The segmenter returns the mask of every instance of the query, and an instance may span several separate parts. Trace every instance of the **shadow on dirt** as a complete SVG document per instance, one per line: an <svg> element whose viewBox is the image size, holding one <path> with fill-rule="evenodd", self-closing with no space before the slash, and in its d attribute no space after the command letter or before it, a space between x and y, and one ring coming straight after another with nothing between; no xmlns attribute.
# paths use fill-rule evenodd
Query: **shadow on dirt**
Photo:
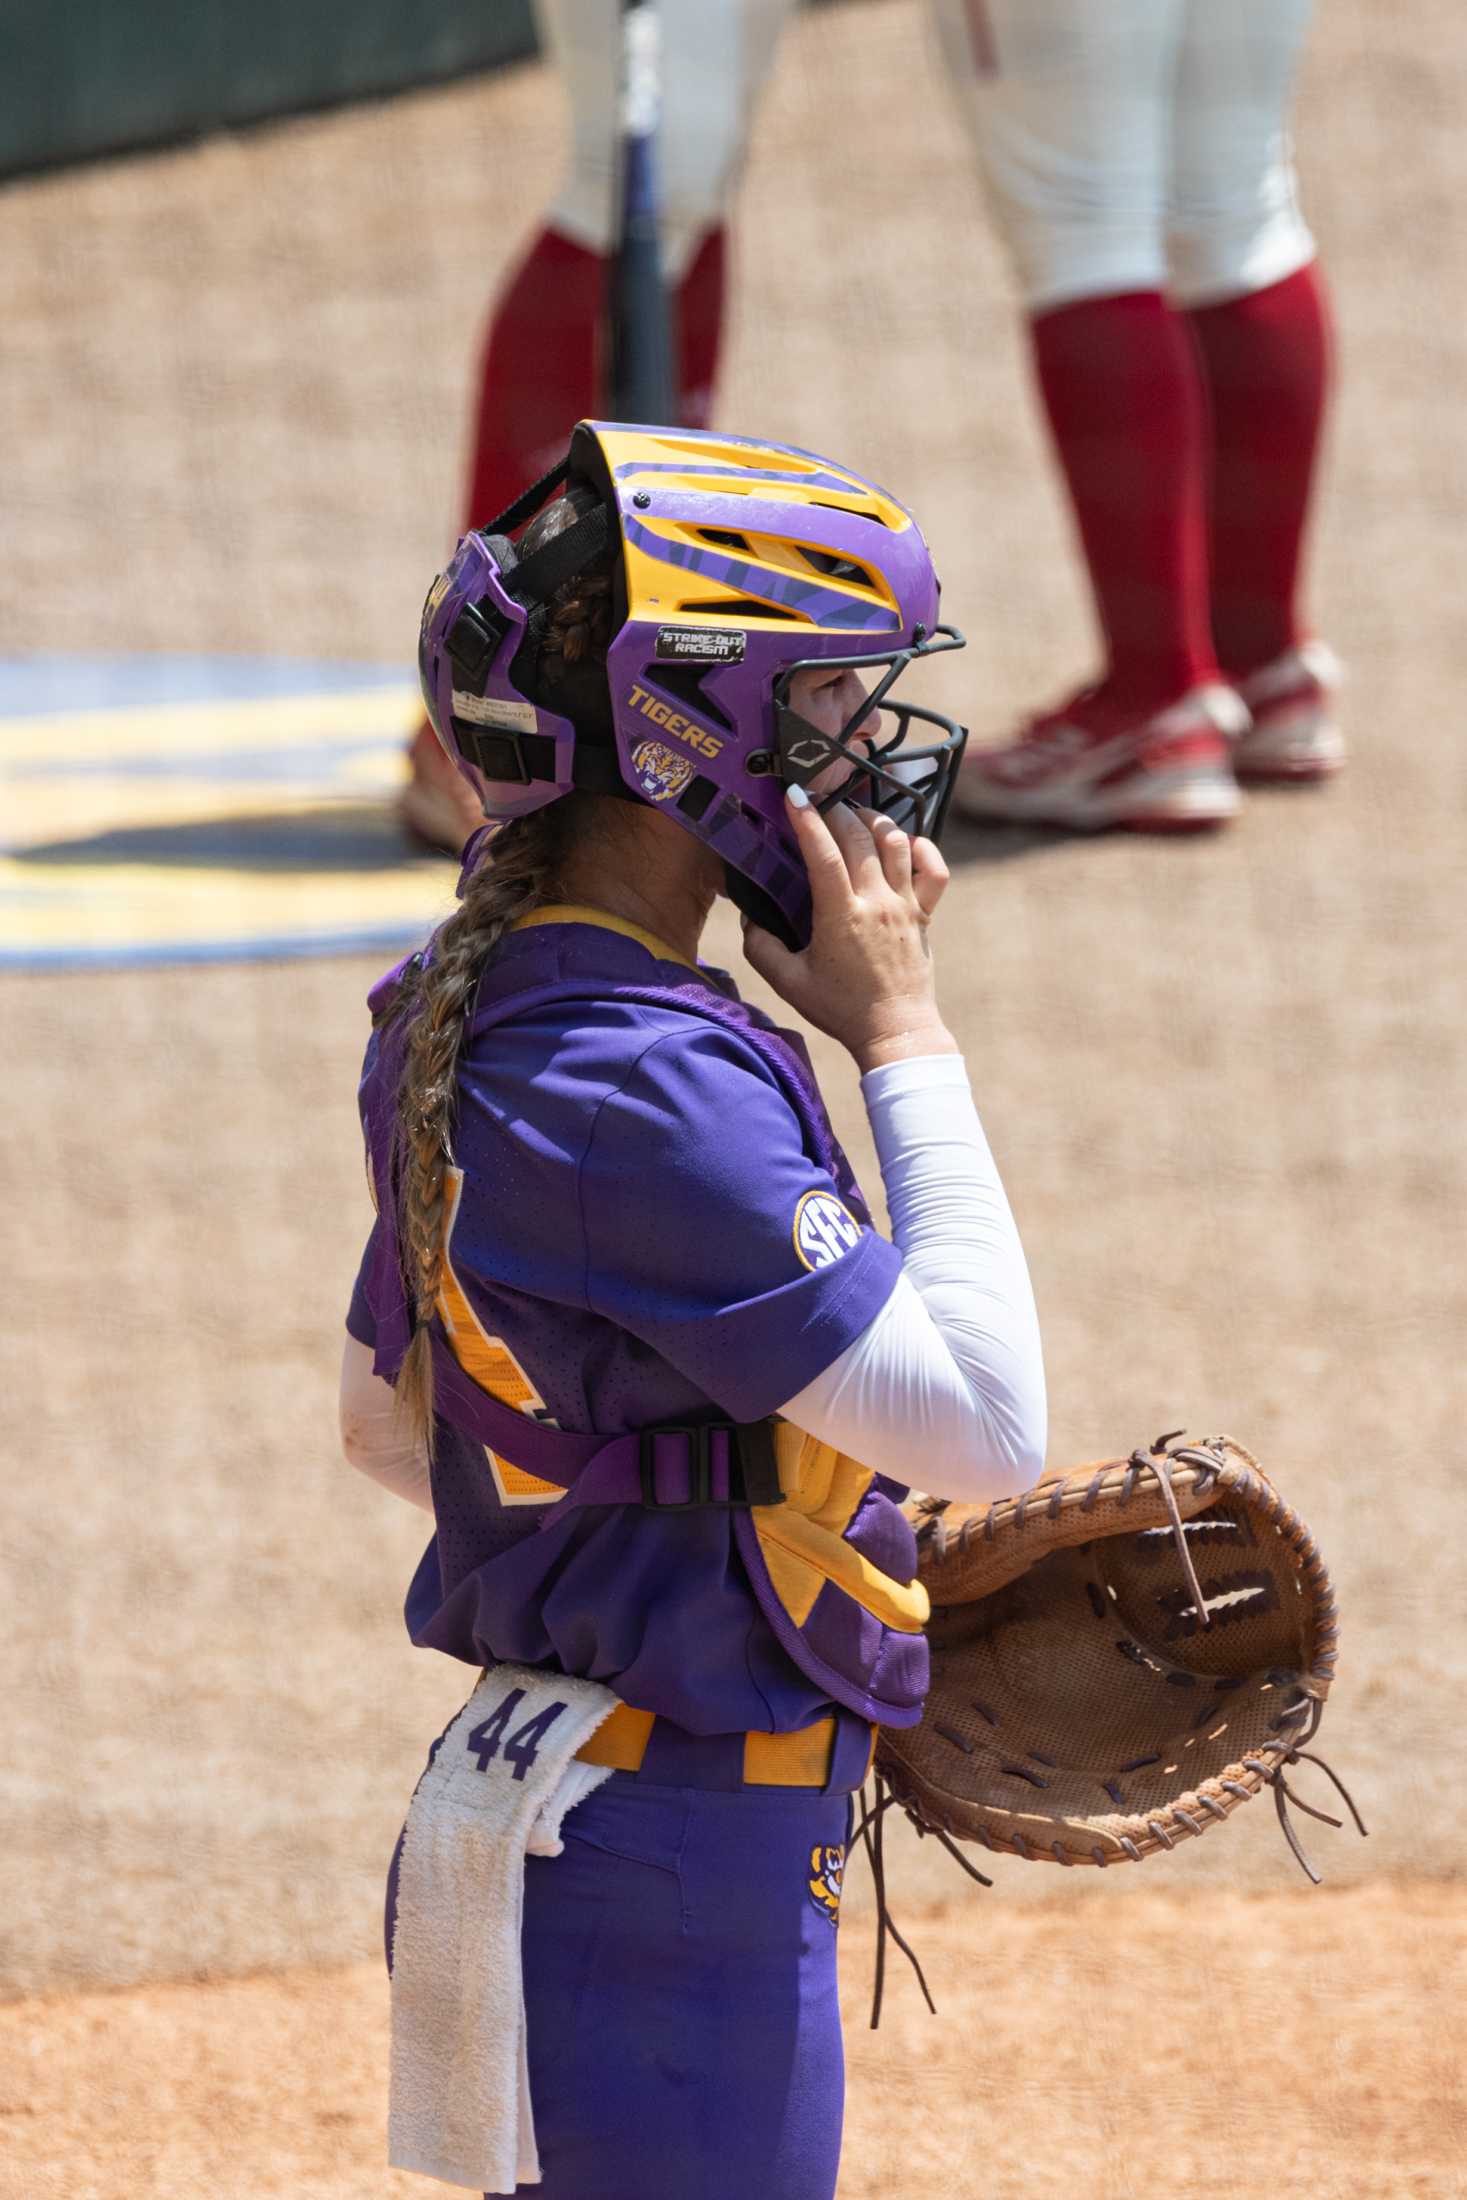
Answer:
<svg viewBox="0 0 1467 2200"><path fill-rule="evenodd" d="M1138 833L1121 827L1095 832L1082 832L1058 826L995 823L983 824L952 818L943 830L942 851L952 871L972 866L998 865L1067 848L1078 856L1115 839L1119 833L1152 849L1187 851L1214 838L1212 830Z"/></svg>
<svg viewBox="0 0 1467 2200"><path fill-rule="evenodd" d="M973 865L999 864L1073 845L1082 837L1061 827L1001 823L981 824L952 817L943 830L942 853L953 870Z"/></svg>
<svg viewBox="0 0 1467 2200"><path fill-rule="evenodd" d="M55 840L9 850L10 859L19 865L144 866L165 869L211 869L275 873L335 873L396 871L407 865L438 869L450 860L408 840L382 801L335 802L290 812L198 819L173 825L152 824L113 829L76 839Z"/></svg>
<svg viewBox="0 0 1467 2200"><path fill-rule="evenodd" d="M111 829L86 837L35 843L6 852L17 864L231 869L263 872L370 872L400 869L403 865L446 866L450 858L407 839L384 803L337 801L295 811L199 819L171 825L151 824ZM943 831L943 853L953 869L1001 864L1067 849L1077 853L1110 837L1049 826L997 823L984 825L953 818ZM1194 836L1177 835L1184 845Z"/></svg>

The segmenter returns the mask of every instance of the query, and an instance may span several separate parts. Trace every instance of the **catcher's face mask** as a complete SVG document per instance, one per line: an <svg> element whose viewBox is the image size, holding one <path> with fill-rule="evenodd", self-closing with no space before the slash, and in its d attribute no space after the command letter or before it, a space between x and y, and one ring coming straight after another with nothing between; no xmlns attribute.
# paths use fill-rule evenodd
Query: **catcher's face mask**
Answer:
<svg viewBox="0 0 1467 2200"><path fill-rule="evenodd" d="M913 660L964 646L964 638L956 628L940 624L929 635L919 625L911 647L897 652L804 658L789 666L775 686L776 774L783 783L806 786L822 813L841 801L861 805L891 818L905 833L937 839L943 827L953 783L967 741L967 730L945 714L910 702L888 700L897 681ZM850 715L834 731L797 706L800 673L860 673L880 667L884 673L872 689L861 685L859 702L852 697Z"/></svg>

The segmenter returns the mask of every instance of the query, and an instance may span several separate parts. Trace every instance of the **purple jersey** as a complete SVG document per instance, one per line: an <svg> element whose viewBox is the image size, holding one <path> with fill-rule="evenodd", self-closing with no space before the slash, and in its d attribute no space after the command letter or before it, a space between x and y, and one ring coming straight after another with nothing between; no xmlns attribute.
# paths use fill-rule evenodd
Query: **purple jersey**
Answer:
<svg viewBox="0 0 1467 2200"><path fill-rule="evenodd" d="M455 1355L480 1384L533 1418L568 1430L613 1432L718 1414L746 1423L771 1413L814 1378L868 1326L894 1287L900 1255L874 1231L854 1178L831 1138L831 1166L812 1155L790 1103L752 1041L670 1005L595 997L603 988L687 985L689 970L648 937L602 923L542 920L507 936L480 984L480 1011L509 996L573 982L594 997L527 1005L470 1038L460 1065L451 1220L442 1308ZM502 1658L602 1679L628 1700L698 1733L801 1727L831 1703L778 1643L740 1561L728 1512L647 1513L634 1506L593 1506L545 1519L560 1493L440 1418L432 1483L437 1531L408 1595L412 1639L478 1664ZM398 1284L377 1225L347 1318L353 1336L372 1346ZM730 979L702 973L726 999L737 999Z"/></svg>

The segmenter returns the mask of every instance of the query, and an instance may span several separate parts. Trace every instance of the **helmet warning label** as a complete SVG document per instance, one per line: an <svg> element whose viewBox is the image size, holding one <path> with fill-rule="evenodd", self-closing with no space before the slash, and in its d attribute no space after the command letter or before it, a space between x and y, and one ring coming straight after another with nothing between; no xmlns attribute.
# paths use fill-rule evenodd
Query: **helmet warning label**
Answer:
<svg viewBox="0 0 1467 2200"><path fill-rule="evenodd" d="M455 688L452 693L453 714L466 721L504 730L531 733L538 731L538 716L534 705L529 702L483 696Z"/></svg>
<svg viewBox="0 0 1467 2200"><path fill-rule="evenodd" d="M746 633L741 630L688 626L663 626L657 632L655 653L657 660L721 664L742 663L746 650Z"/></svg>

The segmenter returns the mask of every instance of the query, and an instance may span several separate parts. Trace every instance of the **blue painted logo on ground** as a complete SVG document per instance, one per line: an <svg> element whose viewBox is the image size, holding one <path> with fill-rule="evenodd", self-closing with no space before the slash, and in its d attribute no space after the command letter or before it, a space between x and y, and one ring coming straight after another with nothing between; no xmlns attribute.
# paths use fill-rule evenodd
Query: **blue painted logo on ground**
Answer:
<svg viewBox="0 0 1467 2200"><path fill-rule="evenodd" d="M396 824L392 803L403 776L403 742L419 710L416 687L397 669L276 659L159 657L89 658L34 657L0 662L0 969L81 968L397 949L421 939L451 906L455 874L449 862L414 850Z"/></svg>

